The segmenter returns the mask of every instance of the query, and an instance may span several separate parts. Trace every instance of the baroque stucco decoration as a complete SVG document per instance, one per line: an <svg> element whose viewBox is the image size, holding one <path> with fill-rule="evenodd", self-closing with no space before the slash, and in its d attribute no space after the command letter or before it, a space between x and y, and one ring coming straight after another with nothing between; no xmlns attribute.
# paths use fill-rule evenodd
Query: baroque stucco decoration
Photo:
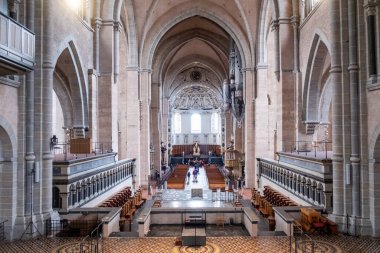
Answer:
<svg viewBox="0 0 380 253"><path fill-rule="evenodd" d="M218 109L222 107L222 99L221 94L218 93L218 85L220 82L215 74L203 68L194 67L186 70L178 74L174 80L172 86L171 90L173 91L177 90L171 96L171 108L178 110L211 110Z"/></svg>
<svg viewBox="0 0 380 253"><path fill-rule="evenodd" d="M186 87L179 91L175 97L172 103L172 108L179 110L208 110L221 108L222 104L222 100L216 94L213 90L207 87L196 85L194 86Z"/></svg>

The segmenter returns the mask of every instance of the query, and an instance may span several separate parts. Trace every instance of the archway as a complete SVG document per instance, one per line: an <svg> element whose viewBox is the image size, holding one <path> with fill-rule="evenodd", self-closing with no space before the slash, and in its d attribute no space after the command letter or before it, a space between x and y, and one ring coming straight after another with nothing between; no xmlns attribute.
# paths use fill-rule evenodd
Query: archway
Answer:
<svg viewBox="0 0 380 253"><path fill-rule="evenodd" d="M370 211L370 218L372 222L372 237L380 237L380 208L378 208L380 201L379 183L380 181L380 124L376 129L374 138L371 139L374 140L370 143L369 150L369 189Z"/></svg>
<svg viewBox="0 0 380 253"><path fill-rule="evenodd" d="M5 224L5 237L11 239L12 237L12 229L9 228L12 227L13 221L16 215L16 202L13 200L16 199L17 193L17 177L16 164L14 155L16 154L15 145L16 141L11 127L6 120L0 116L0 196L2 196L0 203L0 221L7 220L9 221Z"/></svg>
<svg viewBox="0 0 380 253"><path fill-rule="evenodd" d="M53 127L52 131L54 135L58 136L59 140L65 141L66 130L74 128L74 127L83 129L89 126L89 113L86 81L83 75L81 64L73 42L70 42L67 48L64 49L58 58L54 71L53 87L54 91L53 102Z"/></svg>
<svg viewBox="0 0 380 253"><path fill-rule="evenodd" d="M331 59L327 45L325 43L317 33L314 38L310 52L305 75L303 93L303 120L306 125L306 134L311 135L315 133L315 129L317 125L327 126L328 129L331 129L331 112L332 90L332 85L329 78L330 74ZM313 139L317 139L321 136L316 135Z"/></svg>

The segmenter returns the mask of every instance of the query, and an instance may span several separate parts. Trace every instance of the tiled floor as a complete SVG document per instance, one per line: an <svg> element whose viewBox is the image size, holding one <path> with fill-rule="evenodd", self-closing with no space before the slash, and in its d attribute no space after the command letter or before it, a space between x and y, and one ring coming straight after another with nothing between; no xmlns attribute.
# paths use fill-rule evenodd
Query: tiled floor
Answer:
<svg viewBox="0 0 380 253"><path fill-rule="evenodd" d="M115 237L102 240L102 252L107 253L119 252L144 253L154 252L155 253L197 252L208 253L237 253L246 252L285 253L290 252L290 246L293 253L295 245L294 239L290 242L289 237L283 236L263 236L269 234L262 232L260 237L254 238L250 237L245 229L240 226L232 226L226 225L224 229L214 226L208 226L206 229L207 241L207 247L193 248L175 246L176 239L181 235L181 226L163 226L152 226L150 232L146 238L136 238L137 232L130 232L120 233L116 236L128 236L126 237ZM42 237L31 240L26 240L22 241L18 240L11 242L0 242L0 253L47 253L80 252L79 247L82 238L49 238ZM311 238L316 242L315 249L316 253L322 252L329 253L380 253L380 240L376 240L371 238L362 238L339 235L335 236L320 236L312 235ZM205 173L201 169L201 173L198 177L198 182L191 182L187 185L185 191L180 192L176 191L169 191L163 194L163 202L169 207L173 207L187 203L190 205L214 205L218 203L221 205L229 205L229 203L224 201L211 201L209 195L207 198L197 199L191 198L190 190L196 188L203 188L207 197L207 178L201 178ZM305 245L306 252L311 252L311 246L307 238L298 238L298 252L301 252ZM251 189L245 189L240 192L243 199L242 203L248 205L251 197ZM259 225L259 231L267 231L268 226L263 219ZM132 224L132 230L137 230L136 224ZM148 198L146 190L143 195Z"/></svg>
<svg viewBox="0 0 380 253"><path fill-rule="evenodd" d="M288 237L263 237L253 238L246 236L236 236L234 237L207 237L207 242L217 245L221 252L226 253L258 252L273 253L285 253L290 252L290 243ZM140 253L147 253L151 252L158 253L166 253L175 252L175 245L176 237L148 237L144 238L117 238L103 239L102 244L103 253L123 252ZM79 239L59 239L55 238L51 239L42 237L37 239L25 241L15 241L11 243L7 242L0 243L0 252L3 253L44 253L79 252ZM320 251L315 248L315 252L342 253L376 253L380 252L380 241L375 239L350 237L339 235L337 236L314 236L313 238L320 246ZM294 240L292 240L292 252L294 252ZM298 252L302 252L301 245ZM204 251L208 253L213 251ZM202 252L200 251L191 251L194 252ZM306 252L311 252L310 249Z"/></svg>

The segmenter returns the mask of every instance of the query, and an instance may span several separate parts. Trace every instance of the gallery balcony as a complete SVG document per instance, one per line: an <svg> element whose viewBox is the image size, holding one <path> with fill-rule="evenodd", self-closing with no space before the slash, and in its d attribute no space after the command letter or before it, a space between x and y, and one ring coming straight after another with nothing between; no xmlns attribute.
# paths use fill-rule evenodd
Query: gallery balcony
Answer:
<svg viewBox="0 0 380 253"><path fill-rule="evenodd" d="M33 70L35 61L35 34L11 18L7 16L0 12L0 76L7 75L21 75Z"/></svg>
<svg viewBox="0 0 380 253"><path fill-rule="evenodd" d="M306 159L322 161L326 160L330 162L332 155L332 142L328 141L288 141L283 143L282 152L278 152L278 154L286 155L291 156L298 157Z"/></svg>

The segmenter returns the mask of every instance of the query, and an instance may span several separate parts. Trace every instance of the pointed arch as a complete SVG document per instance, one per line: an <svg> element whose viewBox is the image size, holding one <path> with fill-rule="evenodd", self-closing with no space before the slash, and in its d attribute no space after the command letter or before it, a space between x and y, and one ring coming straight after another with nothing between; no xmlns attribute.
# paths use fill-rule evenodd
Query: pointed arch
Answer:
<svg viewBox="0 0 380 253"><path fill-rule="evenodd" d="M232 38L236 42L242 57L242 66L247 67L251 67L252 63L250 59L254 59L254 53L250 49L249 42L242 29L233 18L232 16L219 6L213 4L212 7L205 8L202 4L197 5L192 2L190 2L174 8L170 9L163 17L144 32L142 44L142 49L140 59L142 60L141 64L143 68L151 69L153 62L154 53L156 51L160 41L169 30L177 24L191 17L199 16L212 21L224 29ZM172 19L173 15L177 19Z"/></svg>
<svg viewBox="0 0 380 253"><path fill-rule="evenodd" d="M63 115L67 114L65 117L65 123L68 126L89 126L88 86L83 70L81 61L73 41L69 41L67 47L63 49L57 59L54 74L54 83L53 88L57 95L63 109L66 110Z"/></svg>
<svg viewBox="0 0 380 253"><path fill-rule="evenodd" d="M330 84L329 77L329 72L331 64L331 57L329 51L329 44L321 33L315 33L308 59L304 78L302 95L303 107L303 121L307 124L317 124L322 121L321 116L324 115L320 112L320 108L326 110L326 107L320 106L321 101L331 104L332 97L328 98L329 94L325 92L330 90L328 85ZM327 100L322 98L324 94Z"/></svg>
<svg viewBox="0 0 380 253"><path fill-rule="evenodd" d="M268 21L268 15L271 16L271 20L278 20L279 14L279 10L277 1L272 0L268 1L269 0L265 1L261 1L261 5L259 23L258 39L257 40L258 44L257 49L258 50L257 55L258 58L257 63L258 65L262 65L266 64L267 60L266 47L267 42L266 42L269 29L270 25L270 22L266 22Z"/></svg>

